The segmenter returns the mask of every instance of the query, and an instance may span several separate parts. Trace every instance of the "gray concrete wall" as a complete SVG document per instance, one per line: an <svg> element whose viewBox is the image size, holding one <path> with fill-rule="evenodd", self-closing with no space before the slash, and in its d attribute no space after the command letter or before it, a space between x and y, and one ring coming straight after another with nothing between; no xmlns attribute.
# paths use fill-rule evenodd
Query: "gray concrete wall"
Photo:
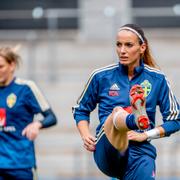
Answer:
<svg viewBox="0 0 180 180"><path fill-rule="evenodd" d="M115 1L107 0L97 0L99 1L94 0L88 1L90 0L81 0L80 3L81 16L80 20L81 30L80 38L83 39L87 39L87 38L91 40L94 39L110 39L114 38L114 33L116 32L119 27L126 23L130 23L131 21L130 8L130 0L113 0Z"/></svg>

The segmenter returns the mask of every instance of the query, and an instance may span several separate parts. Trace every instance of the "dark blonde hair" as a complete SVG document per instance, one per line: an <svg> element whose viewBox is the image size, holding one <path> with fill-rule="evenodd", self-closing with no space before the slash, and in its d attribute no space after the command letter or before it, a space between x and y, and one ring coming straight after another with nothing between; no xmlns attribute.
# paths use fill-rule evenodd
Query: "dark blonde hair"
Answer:
<svg viewBox="0 0 180 180"><path fill-rule="evenodd" d="M19 67L21 58L16 52L16 47L14 48L8 47L9 46L5 47L0 47L0 56L4 58L6 61L7 62L10 64L13 62Z"/></svg>
<svg viewBox="0 0 180 180"><path fill-rule="evenodd" d="M148 65L152 67L159 68L152 55L150 51L149 44L147 39L144 34L144 32L138 25L134 24L127 24L121 27L128 27L135 30L136 32L140 34L144 41L146 45L146 49L143 55L142 56L143 62ZM141 39L140 39L138 36L140 45L143 43Z"/></svg>

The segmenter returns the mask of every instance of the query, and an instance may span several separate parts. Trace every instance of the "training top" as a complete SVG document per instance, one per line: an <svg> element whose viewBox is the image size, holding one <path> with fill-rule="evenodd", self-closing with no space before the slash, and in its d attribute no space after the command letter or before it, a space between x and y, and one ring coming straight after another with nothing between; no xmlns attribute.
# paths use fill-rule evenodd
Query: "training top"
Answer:
<svg viewBox="0 0 180 180"><path fill-rule="evenodd" d="M22 136L22 132L25 127L32 122L35 114L41 113L46 111L51 108L48 103L34 82L32 81L23 80L18 78L14 78L14 79L9 85L4 87L0 87L0 169L18 169L35 167L36 165L35 158L34 145L33 141L28 140L25 136Z"/></svg>
<svg viewBox="0 0 180 180"><path fill-rule="evenodd" d="M130 101L129 94L130 90L133 85L137 84L141 85L145 92L146 102L146 109L150 122L150 129L154 128L156 123L155 121L156 107L158 105L160 109L162 115L162 119L164 123L161 125L165 130L165 135L168 136L176 131L180 130L180 117L179 110L180 108L168 82L166 77L160 70L151 67L145 64L141 61L141 65L134 69L134 77L129 81L128 75L128 71L127 67L119 63L110 65L96 70L92 73L82 93L77 102L77 106L73 106L73 112L74 118L77 123L82 120L90 121L90 114L96 107L98 104L98 113L100 122L97 128L97 133L106 119L108 115L112 112L113 108L117 106L126 107L130 107Z"/></svg>

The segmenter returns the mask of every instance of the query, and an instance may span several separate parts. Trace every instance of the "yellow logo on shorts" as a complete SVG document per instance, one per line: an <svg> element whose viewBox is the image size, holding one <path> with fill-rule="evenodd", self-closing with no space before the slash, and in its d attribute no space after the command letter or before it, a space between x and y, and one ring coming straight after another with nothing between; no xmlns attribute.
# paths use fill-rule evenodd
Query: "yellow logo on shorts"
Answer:
<svg viewBox="0 0 180 180"><path fill-rule="evenodd" d="M151 83L147 80L144 80L141 84L142 87L144 91L144 96L146 97L150 94L152 87Z"/></svg>
<svg viewBox="0 0 180 180"><path fill-rule="evenodd" d="M17 97L16 96L14 93L11 93L7 98L7 104L9 108L11 108L15 105Z"/></svg>

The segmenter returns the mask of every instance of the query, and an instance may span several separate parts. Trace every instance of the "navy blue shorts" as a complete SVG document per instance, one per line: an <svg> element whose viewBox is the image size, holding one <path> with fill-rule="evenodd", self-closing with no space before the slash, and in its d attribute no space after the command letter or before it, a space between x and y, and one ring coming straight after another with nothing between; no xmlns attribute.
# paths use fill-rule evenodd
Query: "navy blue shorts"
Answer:
<svg viewBox="0 0 180 180"><path fill-rule="evenodd" d="M121 153L111 145L106 136L103 130L101 130L97 137L96 149L94 153L94 159L98 167L102 172L108 176L116 178L123 180L155 180L155 159L148 155L144 154L138 152L132 153L130 148L128 148L126 152L123 154Z"/></svg>
<svg viewBox="0 0 180 180"><path fill-rule="evenodd" d="M33 180L34 178L34 170L31 168L27 168L25 169L0 169L0 180Z"/></svg>

